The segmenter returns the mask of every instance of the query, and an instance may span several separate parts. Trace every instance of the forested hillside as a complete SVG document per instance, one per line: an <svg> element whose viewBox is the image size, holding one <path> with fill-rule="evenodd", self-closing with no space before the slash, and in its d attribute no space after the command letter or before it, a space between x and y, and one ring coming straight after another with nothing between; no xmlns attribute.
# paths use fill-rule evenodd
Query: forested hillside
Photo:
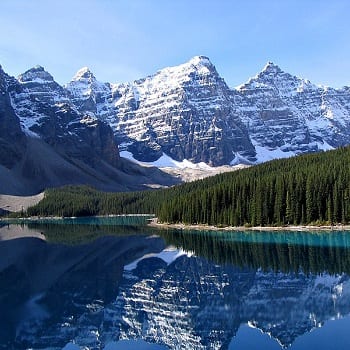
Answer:
<svg viewBox="0 0 350 350"><path fill-rule="evenodd" d="M338 223L348 223L350 219L350 147L345 147L332 151L273 161L249 168L204 179L163 190L126 193L103 193L84 187L68 187L60 189L48 190L43 201L28 210L28 215L48 215L71 216L138 213L151 213L156 215L161 222L171 223L200 224L231 226L249 225L253 226L297 224Z"/></svg>

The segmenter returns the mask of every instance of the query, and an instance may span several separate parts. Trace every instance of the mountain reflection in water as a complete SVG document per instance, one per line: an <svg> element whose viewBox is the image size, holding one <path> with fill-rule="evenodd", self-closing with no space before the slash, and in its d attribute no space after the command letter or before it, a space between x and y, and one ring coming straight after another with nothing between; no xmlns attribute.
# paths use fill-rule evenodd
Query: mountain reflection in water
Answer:
<svg viewBox="0 0 350 350"><path fill-rule="evenodd" d="M132 221L114 225L107 222L80 222L80 225L50 223L30 224L30 229L44 233L49 242L34 238L22 238L0 242L0 349L60 349L64 348L113 349L127 348L127 339L133 340L135 344L158 344L156 349L239 349L255 339L250 330L256 328L273 338L274 348L289 347L302 350L302 341L311 330L317 328L317 332L328 329L328 320L343 318L350 314L350 233L342 232L325 233L287 232L216 232L161 230L153 230L142 225L144 219L137 223ZM344 337L337 349L349 349L350 342ZM322 343L314 343L315 348L331 348L321 335ZM261 334L256 337L256 344L263 339ZM75 239L68 239L73 232ZM82 244L85 237L89 242Z"/></svg>

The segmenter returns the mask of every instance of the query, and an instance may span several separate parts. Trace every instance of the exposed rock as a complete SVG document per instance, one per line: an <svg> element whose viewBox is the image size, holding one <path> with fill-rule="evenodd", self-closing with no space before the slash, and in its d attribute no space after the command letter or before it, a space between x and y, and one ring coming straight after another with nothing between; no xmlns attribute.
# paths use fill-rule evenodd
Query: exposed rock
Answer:
<svg viewBox="0 0 350 350"><path fill-rule="evenodd" d="M348 88L338 90L325 87L317 87L309 81L296 77L284 72L277 66L270 62L265 67L262 72L237 89L236 100L239 107L241 118L248 130L251 139L254 145L269 150L279 149L287 154L295 154L318 151L342 146L350 143L350 135L349 131L350 121L350 96Z"/></svg>
<svg viewBox="0 0 350 350"><path fill-rule="evenodd" d="M20 76L18 80L20 84L15 91L11 94L14 107L21 119L23 130L30 135L36 135L54 148L61 154L65 154L71 157L81 160L90 165L97 166L102 160L113 166L117 166L119 158L119 152L112 132L109 126L92 115L92 113L86 114L79 113L69 99L67 91L54 81L51 75L45 71L42 67L35 67Z"/></svg>
<svg viewBox="0 0 350 350"><path fill-rule="evenodd" d="M25 137L21 130L19 118L16 115L12 107L8 91L9 85L13 84L13 80L4 72L0 65L0 165L4 166L5 168L10 169L14 166L16 162L20 160L25 150L26 144Z"/></svg>
<svg viewBox="0 0 350 350"><path fill-rule="evenodd" d="M126 160L121 160L113 132L109 125L94 116L92 112L79 112L70 99L70 95L65 89L55 82L52 76L41 67L37 66L20 75L17 81L0 70L0 194L31 195L42 191L48 187L54 187L69 184L88 184L100 189L110 191L124 191L171 185L179 181L156 169L144 169Z"/></svg>
<svg viewBox="0 0 350 350"><path fill-rule="evenodd" d="M177 160L187 159L195 163L202 162L215 166L229 163L235 158L235 154L240 154L244 158L254 161L254 149L249 139L246 128L239 118L232 105L230 90L207 57L198 56L186 63L176 67L166 68L149 77L128 84L110 85L110 92L105 84L96 84L96 80L89 80L84 77L80 78L81 91L85 91L78 100L76 96L76 79L68 84L67 88L75 97L74 103L79 108L86 108L85 100L96 100L96 105L89 111L102 111L96 114L102 119L108 121L113 128L119 143L132 153L136 159L143 161L153 161L157 159L164 153ZM99 102L97 101L96 96L100 96ZM110 101L106 106L105 101Z"/></svg>
<svg viewBox="0 0 350 350"><path fill-rule="evenodd" d="M350 88L336 89L316 86L309 81L290 75L270 61L259 74L238 88L230 89L219 75L214 66L207 57L197 56L185 64L160 70L154 75L126 84L100 84L88 69L81 70L67 87L77 108L85 112L90 112L111 125L122 150L129 150L136 159L143 161L154 161L164 153L178 161L186 159L196 163L203 161L211 165L217 165L261 162L275 158L287 157L298 154L330 149L350 143Z"/></svg>
<svg viewBox="0 0 350 350"><path fill-rule="evenodd" d="M136 160L147 162L152 162L166 155L177 161L189 160L194 163L204 162L211 165L253 164L276 158L289 157L297 154L330 149L350 144L350 88L335 89L317 86L308 81L285 72L272 62L268 63L260 73L238 88L230 89L207 57L197 56L179 66L162 69L155 74L130 83L120 84L100 83L88 68L81 69L67 86L61 87L43 67L37 66L20 75L17 81L0 70L0 179L7 182L0 189L12 188L16 195L24 188L33 189L24 194L31 194L48 186L69 183L90 183L104 189L123 189L151 183L152 176L156 176L159 185L175 184L173 180L158 173L140 168L120 158L117 143L121 150L129 151ZM51 161L31 152L28 148L42 148L61 164L66 161L65 170L59 171ZM125 178L125 174L131 175L131 168L140 179ZM61 182L56 175L66 173ZM28 185L27 180L31 183L36 178L34 188ZM41 142L28 141L31 137Z"/></svg>

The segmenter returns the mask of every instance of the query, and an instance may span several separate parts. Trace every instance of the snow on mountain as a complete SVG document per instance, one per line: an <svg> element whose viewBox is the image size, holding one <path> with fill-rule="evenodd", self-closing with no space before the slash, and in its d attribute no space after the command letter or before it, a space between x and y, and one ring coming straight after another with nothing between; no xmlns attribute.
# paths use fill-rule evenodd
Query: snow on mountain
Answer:
<svg viewBox="0 0 350 350"><path fill-rule="evenodd" d="M68 91L64 88L54 81L53 77L40 66L37 66L29 70L19 76L17 85L10 93L13 108L20 120L22 129L28 136L35 136L42 139L48 144L53 145L59 150L90 163L97 155L111 165L115 166L119 158L118 150L113 139L113 135L110 131L109 127L101 121L91 112L80 112L75 106ZM81 71L78 79L85 79L91 81L95 81L91 72L85 69ZM78 93L84 92L81 88Z"/></svg>
<svg viewBox="0 0 350 350"><path fill-rule="evenodd" d="M120 160L118 147L111 127L101 119L101 110L90 110L91 106L100 101L97 94L91 94L97 89L109 91L109 85L99 84L88 69L82 69L71 83L71 91L59 85L43 67L37 66L21 74L17 79L10 77L0 68L0 150L0 192L8 194L28 195L40 192L44 188L60 186L67 184L88 184L101 189L114 191L140 188L160 186L177 183L179 181L156 169L145 169L124 160ZM76 106L73 93L82 97L85 104L85 111L82 105ZM83 89L90 84L92 89Z"/></svg>
<svg viewBox="0 0 350 350"><path fill-rule="evenodd" d="M218 165L229 164L236 154L242 154L242 158L250 158L254 162L254 149L250 141L245 127L235 113L231 101L231 91L217 72L214 66L207 57L197 56L186 63L178 66L165 68L153 75L130 83L110 85L110 93L106 93L110 98L106 108L99 107L99 102L95 102L96 107L90 110L102 110L106 112L99 115L103 120L110 122L119 143L128 143L127 150L131 152L136 159L148 162L157 160L165 153L178 162L186 159L194 163L204 162L210 165ZM82 103L83 97L75 102L78 109Z"/></svg>
<svg viewBox="0 0 350 350"><path fill-rule="evenodd" d="M239 95L239 99L241 118L247 128L256 150L259 161L264 161L267 155L277 153L279 157L285 157L297 154L330 149L348 144L350 140L349 128L350 124L350 97L348 89L338 90L314 85L310 81L296 77L282 71L278 66L269 62L258 75L236 89Z"/></svg>
<svg viewBox="0 0 350 350"><path fill-rule="evenodd" d="M26 144L25 136L21 129L20 122L12 106L9 90L17 83L16 79L9 76L3 71L0 65L0 167L11 168L19 161L23 155Z"/></svg>
<svg viewBox="0 0 350 350"><path fill-rule="evenodd" d="M208 171L209 171L213 168L203 162L199 163L193 163L187 160L186 159L180 162L173 159L165 154L163 154L160 158L153 162L143 162L136 160L133 156L131 152L125 151L121 151L120 156L131 160L141 165L148 166L155 166L161 168L174 168L183 169L187 168L192 169L202 169Z"/></svg>
<svg viewBox="0 0 350 350"><path fill-rule="evenodd" d="M84 124L88 119L90 127L101 121L110 125L121 150L135 161L160 167L203 169L203 164L212 167L242 164L254 164L272 159L289 157L298 154L331 149L350 144L350 88L334 89L329 87L317 86L308 81L285 72L274 63L268 62L259 74L234 89L229 88L209 59L204 56L197 56L178 66L164 68L152 75L129 83L100 83L87 67L81 68L68 84L63 87L56 83L51 75L40 66L34 67L8 83L12 107L19 118L22 131L31 136L52 140L50 134L59 130L59 137L78 134L70 127ZM48 128L48 121L55 121L55 128Z"/></svg>
<svg viewBox="0 0 350 350"><path fill-rule="evenodd" d="M198 179L202 179L209 176L213 176L225 172L242 169L245 166L241 164L235 165L227 165L215 167L212 167L203 162L197 163L193 163L185 159L182 161L177 161L168 156L169 155L164 154L157 160L153 162L144 162L136 160L133 156L131 152L127 151L121 151L120 156L140 165L146 167L159 167L162 171L181 179L182 181L187 182L193 181Z"/></svg>
<svg viewBox="0 0 350 350"><path fill-rule="evenodd" d="M69 102L69 100L66 92L59 84L54 81L53 77L40 66L35 66L19 76L18 79L19 86L15 89L12 90L10 94L13 108L20 119L22 129L27 135L39 137L39 132L34 131L35 127L41 123L42 119L46 117L47 108L51 108L53 106L63 106Z"/></svg>
<svg viewBox="0 0 350 350"><path fill-rule="evenodd" d="M95 77L88 67L84 67L79 70L69 83L65 87L69 94L71 100L77 107L80 111L84 113L88 112L97 115L102 119L105 114L109 112L109 101L111 97L111 89L110 84L97 81Z"/></svg>
<svg viewBox="0 0 350 350"><path fill-rule="evenodd" d="M214 66L206 56L196 56L187 62L178 66L161 69L153 75L130 83L118 84L99 83L87 68L82 69L67 86L78 109L91 112L111 125L118 141L124 145L123 150L130 152L133 158L143 162L154 162L159 160L159 165L163 164L163 154L167 155L176 162L187 160L193 163L205 163L212 166L235 164L252 164L272 159L289 157L297 154L332 149L350 143L350 88L336 89L317 86L308 81L285 72L274 63L268 62L260 73L235 89L230 89L219 75Z"/></svg>

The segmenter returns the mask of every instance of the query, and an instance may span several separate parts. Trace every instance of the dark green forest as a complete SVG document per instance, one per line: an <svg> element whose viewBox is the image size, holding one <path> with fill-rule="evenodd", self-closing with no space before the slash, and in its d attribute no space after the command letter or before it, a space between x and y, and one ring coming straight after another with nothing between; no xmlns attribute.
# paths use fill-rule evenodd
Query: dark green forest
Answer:
<svg viewBox="0 0 350 350"><path fill-rule="evenodd" d="M79 216L117 214L155 214L162 223L204 224L222 226L278 226L285 225L350 223L350 147L345 147L333 151L299 156L293 158L277 160L237 171L223 174L189 183L178 185L168 189L123 193L103 193L87 187L68 187L47 190L44 199L36 206L28 209L27 214L43 216Z"/></svg>

